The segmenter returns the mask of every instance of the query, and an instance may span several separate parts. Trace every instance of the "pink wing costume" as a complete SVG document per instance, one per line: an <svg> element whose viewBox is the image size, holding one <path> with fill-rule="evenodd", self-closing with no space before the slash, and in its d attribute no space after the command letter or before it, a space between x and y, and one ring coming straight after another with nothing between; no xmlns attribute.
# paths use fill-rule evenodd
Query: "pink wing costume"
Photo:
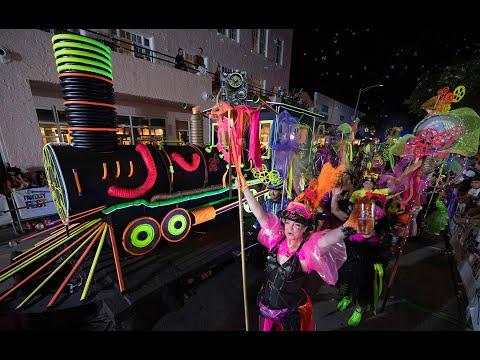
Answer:
<svg viewBox="0 0 480 360"><path fill-rule="evenodd" d="M346 260L346 248L343 240L331 246L323 255L318 247L318 240L326 233L331 230L327 230L312 233L300 250L298 255L301 262L305 262L308 274L313 270L317 272L326 283L333 285L337 282L338 276L338 270ZM261 229L258 236L258 241L270 250L284 237L284 226L281 222L279 217L272 213L267 213L269 220ZM288 254L288 246L286 240L279 245L278 253L287 256Z"/></svg>

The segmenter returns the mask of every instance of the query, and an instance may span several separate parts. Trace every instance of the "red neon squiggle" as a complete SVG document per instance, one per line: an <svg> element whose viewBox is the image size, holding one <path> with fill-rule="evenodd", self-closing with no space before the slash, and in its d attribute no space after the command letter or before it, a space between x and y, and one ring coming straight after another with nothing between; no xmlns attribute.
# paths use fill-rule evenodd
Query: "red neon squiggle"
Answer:
<svg viewBox="0 0 480 360"><path fill-rule="evenodd" d="M145 163L148 172L147 177L144 183L138 187L134 189L130 189L116 186L109 187L108 191L108 195L115 197L126 198L137 198L142 196L152 189L156 181L157 175L157 170L153 158L146 145L142 144L137 144L135 148L141 155Z"/></svg>
<svg viewBox="0 0 480 360"><path fill-rule="evenodd" d="M176 153L172 153L171 156L172 160L176 162L181 168L189 172L191 172L195 171L198 167L200 163L200 156L196 153L192 154L192 162L190 165L180 154Z"/></svg>

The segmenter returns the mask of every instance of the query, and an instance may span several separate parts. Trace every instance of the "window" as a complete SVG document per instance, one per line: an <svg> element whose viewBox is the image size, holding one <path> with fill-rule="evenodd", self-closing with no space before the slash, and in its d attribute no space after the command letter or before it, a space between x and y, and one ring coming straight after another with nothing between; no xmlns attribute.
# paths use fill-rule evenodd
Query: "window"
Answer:
<svg viewBox="0 0 480 360"><path fill-rule="evenodd" d="M216 145L218 141L218 137L217 133L218 129L218 124L219 123L215 122L213 124L212 122L211 133L211 139L210 143L213 145Z"/></svg>
<svg viewBox="0 0 480 360"><path fill-rule="evenodd" d="M239 29L217 29L217 33L223 34L224 35L233 40L237 42L239 42Z"/></svg>
<svg viewBox="0 0 480 360"><path fill-rule="evenodd" d="M114 51L127 55L132 55L138 58L141 58L153 62L151 47L152 39L151 37L146 37L138 33L135 33L127 30L117 29L113 29L110 34L115 38L114 43L117 46L114 46Z"/></svg>
<svg viewBox="0 0 480 360"><path fill-rule="evenodd" d="M249 80L249 85L248 87L250 92L254 94L258 94L260 95L264 93L265 85L265 80L260 80L253 77L251 77L247 80Z"/></svg>
<svg viewBox="0 0 480 360"><path fill-rule="evenodd" d="M329 111L329 109L328 105L322 105L321 108L321 112L326 113L330 112Z"/></svg>
<svg viewBox="0 0 480 360"><path fill-rule="evenodd" d="M120 145L130 145L132 144L131 135L131 130L130 126L126 126L120 125L119 126L117 133L117 138L119 142Z"/></svg>
<svg viewBox="0 0 480 360"><path fill-rule="evenodd" d="M271 155L271 150L269 146L269 140L270 132L273 121L274 120L261 120L260 123L260 129L259 127L260 134L259 139L260 137L260 142L262 158L265 159L270 159Z"/></svg>
<svg viewBox="0 0 480 360"><path fill-rule="evenodd" d="M283 40L277 39L276 41L275 39L276 47L276 64L283 65L283 44L284 44Z"/></svg>
<svg viewBox="0 0 480 360"><path fill-rule="evenodd" d="M117 125L118 129L117 133L118 143L121 145L134 145L138 143L155 144L159 141L163 140L165 136L165 119L157 118L140 117L117 115ZM62 142L71 143L70 133L65 111L57 110L59 122L57 127L54 115L53 110L49 109L36 109L43 144L54 142ZM58 126L60 129L60 135L58 131Z"/></svg>
<svg viewBox="0 0 480 360"><path fill-rule="evenodd" d="M119 130L117 133L119 144L124 145L134 145L138 143L151 144L156 145L158 142L163 140L165 136L165 119L143 117L127 116L117 115L117 123Z"/></svg>
<svg viewBox="0 0 480 360"><path fill-rule="evenodd" d="M189 141L188 122L186 121L182 121L176 120L176 126L177 140L186 143L190 142Z"/></svg>
<svg viewBox="0 0 480 360"><path fill-rule="evenodd" d="M56 111L59 119L58 126L57 125L54 114L52 109L36 109L37 116L39 123L40 130L42 137L42 141L43 145L54 142L70 142L70 138L68 128L68 124L66 120L66 116L64 111Z"/></svg>
<svg viewBox="0 0 480 360"><path fill-rule="evenodd" d="M267 46L268 30L264 29L252 29L252 37L251 50L256 52L266 57L267 57Z"/></svg>
<svg viewBox="0 0 480 360"><path fill-rule="evenodd" d="M155 118L151 118L150 120L151 140L152 144L156 144L161 141L164 140L166 134L165 127L165 119Z"/></svg>
<svg viewBox="0 0 480 360"><path fill-rule="evenodd" d="M340 121L344 121L344 115L340 115Z"/></svg>

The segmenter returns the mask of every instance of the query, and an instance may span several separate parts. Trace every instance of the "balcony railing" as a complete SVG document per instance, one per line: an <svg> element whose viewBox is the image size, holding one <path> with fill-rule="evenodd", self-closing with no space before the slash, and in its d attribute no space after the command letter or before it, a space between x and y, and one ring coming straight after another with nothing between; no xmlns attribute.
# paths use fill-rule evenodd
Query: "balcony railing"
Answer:
<svg viewBox="0 0 480 360"><path fill-rule="evenodd" d="M86 29L78 29L78 32L65 29L38 29L43 31L52 32L56 34L65 33L78 35L80 31L89 34L88 36L93 38L99 41L117 53L121 53L130 52L132 56L151 62L154 59L163 63L175 65L175 57L167 54L162 53L129 41L90 30ZM247 98L252 100L256 94L266 101L270 101L270 97L277 95L271 91L258 87L248 82L247 89ZM281 102L301 108L308 109L308 105L297 97L285 96L281 96ZM212 76L212 84L213 93L214 97L218 91L218 85L214 83L214 73L207 71L205 72ZM199 72L193 63L186 60L185 61L190 72L195 73ZM128 47L124 47L124 45L129 45Z"/></svg>

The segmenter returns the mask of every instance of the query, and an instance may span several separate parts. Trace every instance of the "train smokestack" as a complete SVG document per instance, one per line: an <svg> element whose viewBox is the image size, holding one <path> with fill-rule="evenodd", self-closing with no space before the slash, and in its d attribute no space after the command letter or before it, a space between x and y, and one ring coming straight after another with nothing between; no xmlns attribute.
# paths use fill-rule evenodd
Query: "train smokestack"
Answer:
<svg viewBox="0 0 480 360"><path fill-rule="evenodd" d="M203 138L203 116L200 107L192 107L192 114L190 120L190 132L191 130L190 138L190 142L195 145L202 147L205 146Z"/></svg>

